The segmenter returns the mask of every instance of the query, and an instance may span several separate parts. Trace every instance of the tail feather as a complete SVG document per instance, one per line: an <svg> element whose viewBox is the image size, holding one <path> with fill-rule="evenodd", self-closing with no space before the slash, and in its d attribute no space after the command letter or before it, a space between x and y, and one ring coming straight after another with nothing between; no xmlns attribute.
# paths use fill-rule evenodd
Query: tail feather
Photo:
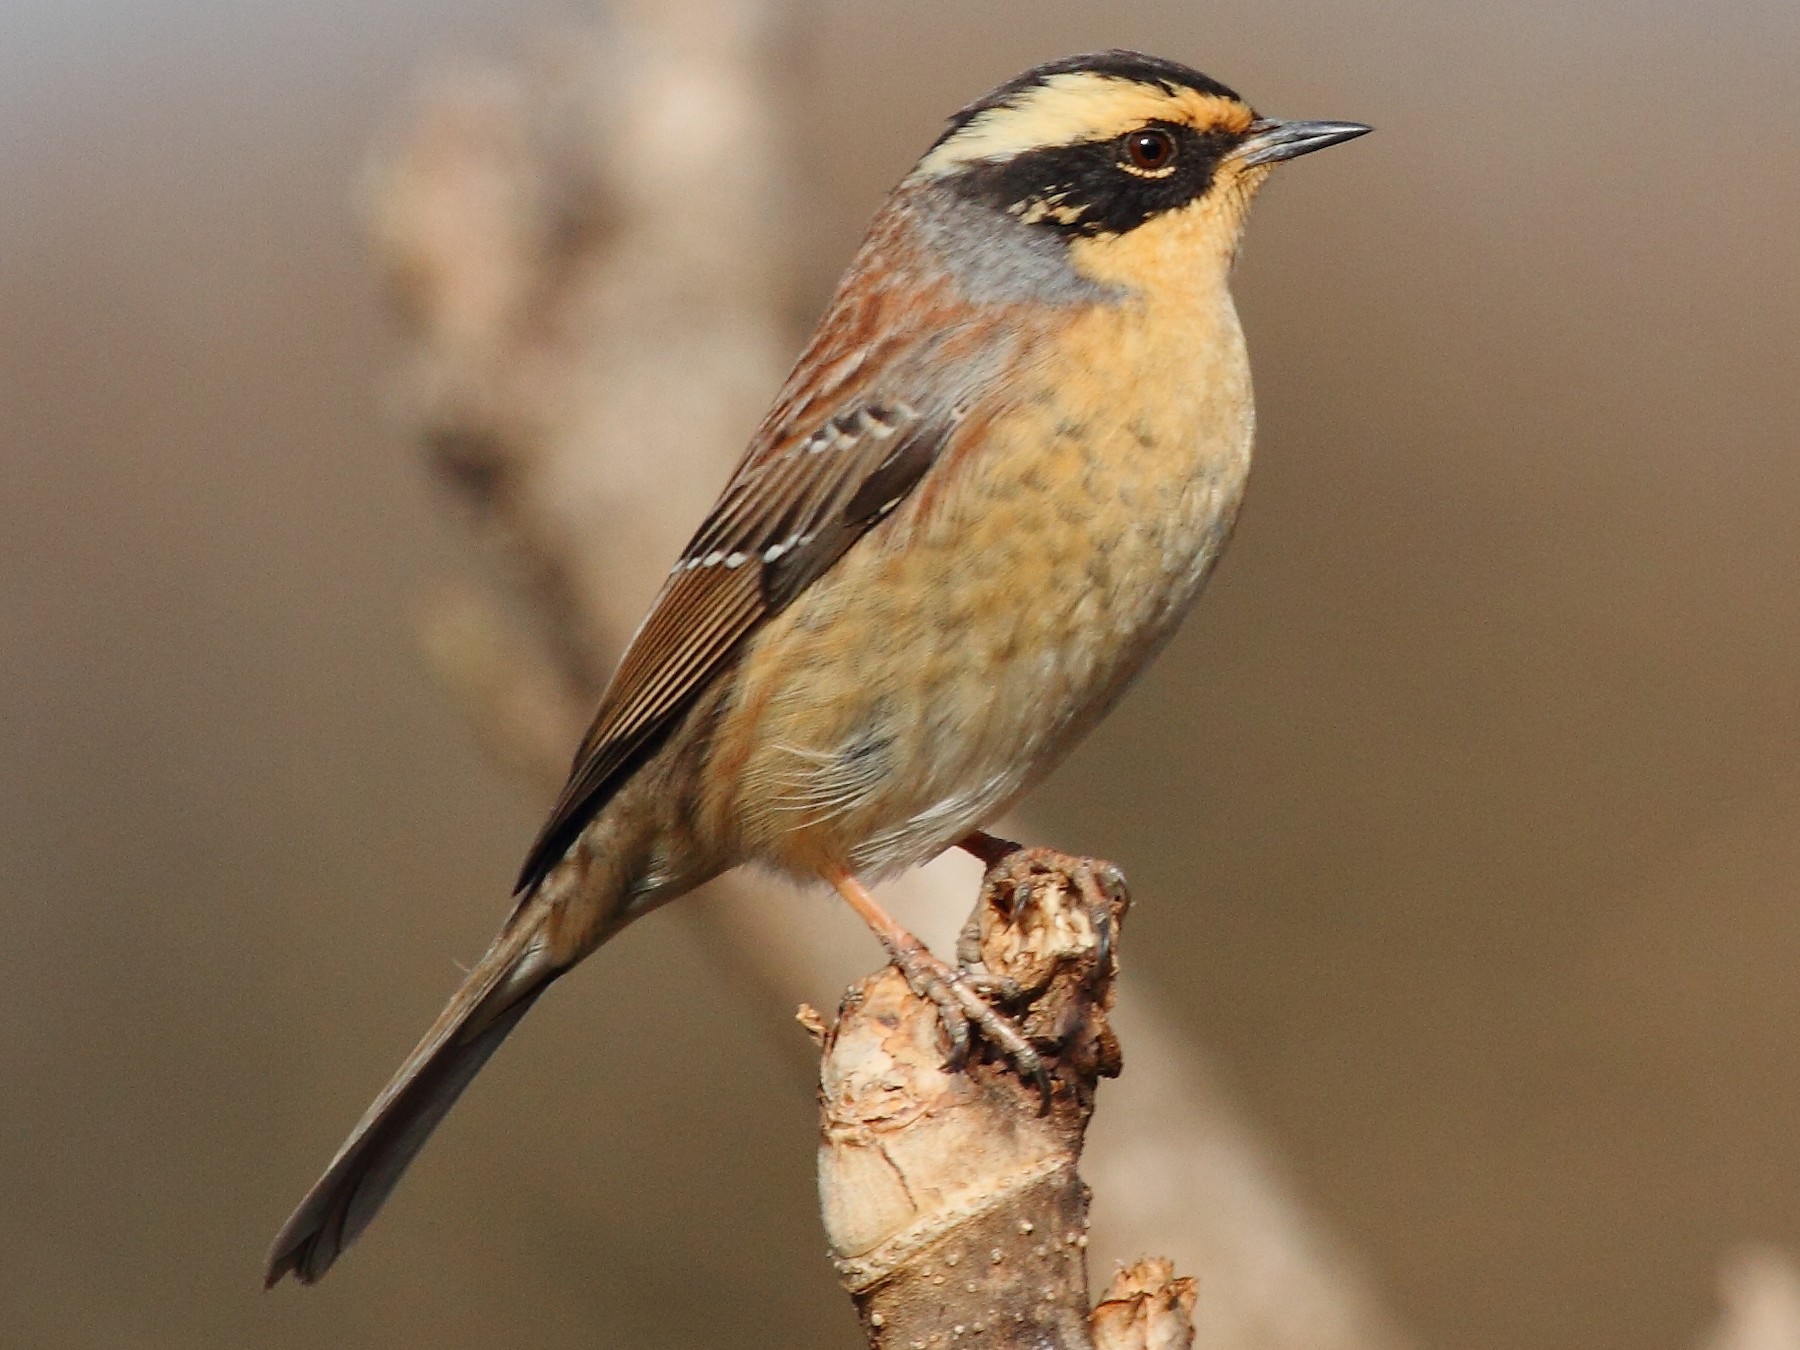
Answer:
<svg viewBox="0 0 1800 1350"><path fill-rule="evenodd" d="M317 1281L367 1226L425 1142L471 1080L560 971L542 959L529 925L514 923L489 950L360 1121L327 1169L284 1225L269 1254L264 1287L271 1287L291 1271L303 1285Z"/></svg>

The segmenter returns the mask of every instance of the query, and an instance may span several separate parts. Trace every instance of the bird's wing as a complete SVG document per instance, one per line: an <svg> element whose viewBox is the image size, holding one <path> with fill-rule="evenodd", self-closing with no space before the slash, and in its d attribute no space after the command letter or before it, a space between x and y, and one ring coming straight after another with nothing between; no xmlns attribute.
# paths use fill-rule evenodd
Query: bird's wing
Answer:
<svg viewBox="0 0 1800 1350"><path fill-rule="evenodd" d="M964 337L921 304L899 325L857 306L840 307L825 320L717 503L689 543L621 660L578 752L565 788L525 861L517 888L526 892L542 880L609 797L714 676L731 663L740 645L899 504L938 459L962 422L971 375L931 381Z"/></svg>

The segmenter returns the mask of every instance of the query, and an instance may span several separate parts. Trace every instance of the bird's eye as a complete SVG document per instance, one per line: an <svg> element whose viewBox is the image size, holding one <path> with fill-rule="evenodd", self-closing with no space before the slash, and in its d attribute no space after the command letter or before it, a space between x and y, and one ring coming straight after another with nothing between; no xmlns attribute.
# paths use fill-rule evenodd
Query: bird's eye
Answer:
<svg viewBox="0 0 1800 1350"><path fill-rule="evenodd" d="M1154 127L1128 133L1123 139L1123 158L1125 166L1139 173L1159 175L1171 169L1176 153L1176 140L1166 131Z"/></svg>

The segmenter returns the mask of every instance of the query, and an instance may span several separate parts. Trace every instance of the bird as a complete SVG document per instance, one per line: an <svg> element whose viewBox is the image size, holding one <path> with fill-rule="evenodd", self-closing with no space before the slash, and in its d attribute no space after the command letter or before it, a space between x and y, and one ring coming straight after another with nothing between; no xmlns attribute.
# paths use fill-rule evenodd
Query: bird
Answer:
<svg viewBox="0 0 1800 1350"><path fill-rule="evenodd" d="M278 1234L264 1281L316 1282L366 1227L428 1137L485 1062L550 984L635 919L743 863L834 888L869 925L914 988L938 1004L954 1042L970 1023L1029 1070L1033 1055L1009 1020L886 912L868 886L958 845L990 858L988 827L1068 753L1168 640L1228 541L1246 487L1254 420L1249 358L1229 284L1250 203L1277 164L1366 134L1363 123L1263 118L1229 87L1175 61L1119 49L1048 61L963 107L879 209L816 328L716 502L675 564L603 692L564 789L527 856L501 930Z"/></svg>

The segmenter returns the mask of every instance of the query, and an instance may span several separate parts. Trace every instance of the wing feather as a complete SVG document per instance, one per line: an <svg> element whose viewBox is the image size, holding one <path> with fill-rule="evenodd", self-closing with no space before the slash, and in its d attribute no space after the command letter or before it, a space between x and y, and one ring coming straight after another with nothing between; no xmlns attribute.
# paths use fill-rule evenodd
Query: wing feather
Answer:
<svg viewBox="0 0 1800 1350"><path fill-rule="evenodd" d="M999 314L990 300L982 325L968 323L968 302L958 283L919 255L915 220L903 210L879 217L836 297L719 498L677 563L601 698L593 724L577 752L569 780L525 861L517 888L528 893L556 865L587 823L707 686L734 661L743 643L899 506L963 436L981 434L968 410L994 411L985 397L1055 317L1023 302Z"/></svg>
<svg viewBox="0 0 1800 1350"><path fill-rule="evenodd" d="M811 417L792 417L780 404L677 564L623 657L576 757L569 780L525 861L517 888L526 892L540 882L616 788L751 634L831 565L922 479L948 443L961 416L948 402L923 413L909 402L858 389L845 401L828 403L809 397Z"/></svg>

